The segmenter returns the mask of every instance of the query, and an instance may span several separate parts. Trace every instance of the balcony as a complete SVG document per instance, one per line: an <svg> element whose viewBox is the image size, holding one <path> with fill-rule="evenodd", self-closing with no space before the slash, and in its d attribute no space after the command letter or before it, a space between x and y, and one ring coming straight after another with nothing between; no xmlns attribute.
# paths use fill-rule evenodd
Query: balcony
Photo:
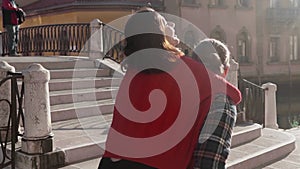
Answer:
<svg viewBox="0 0 300 169"><path fill-rule="evenodd" d="M270 22L287 22L297 20L299 16L300 12L300 8L268 8L267 11L266 16L266 20Z"/></svg>

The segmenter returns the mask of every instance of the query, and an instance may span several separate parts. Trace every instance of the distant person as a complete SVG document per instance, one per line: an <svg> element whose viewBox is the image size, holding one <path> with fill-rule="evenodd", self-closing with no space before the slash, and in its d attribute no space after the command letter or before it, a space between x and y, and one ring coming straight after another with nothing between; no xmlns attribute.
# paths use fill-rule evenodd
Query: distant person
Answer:
<svg viewBox="0 0 300 169"><path fill-rule="evenodd" d="M19 36L19 24L21 24L24 20L23 21L24 17L24 11L20 8L17 5L15 1L16 0L2 0L2 8L3 22L3 26L6 30L8 34L8 48L9 56L19 56L21 55L17 53L17 49ZM23 15L23 16L21 16L19 15Z"/></svg>
<svg viewBox="0 0 300 169"><path fill-rule="evenodd" d="M216 77L222 80L227 83L226 94L222 93L216 93L213 98L213 100L210 111L207 116L199 138L198 143L194 152L193 159L192 163L190 168L195 169L225 169L225 165L229 154L231 143L232 134L233 128L235 124L237 115L236 105L240 102L241 98L241 94L239 90L234 86L225 80L225 78L229 70L230 66L230 52L226 45L220 41L215 39L205 39L199 43L194 51L193 58L204 64L208 70L214 72Z"/></svg>

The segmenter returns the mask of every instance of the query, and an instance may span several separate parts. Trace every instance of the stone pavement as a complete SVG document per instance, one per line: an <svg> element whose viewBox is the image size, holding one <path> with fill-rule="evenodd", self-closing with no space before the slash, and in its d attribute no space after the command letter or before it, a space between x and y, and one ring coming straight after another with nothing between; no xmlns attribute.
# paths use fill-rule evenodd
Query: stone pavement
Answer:
<svg viewBox="0 0 300 169"><path fill-rule="evenodd" d="M60 69L68 67L80 66L81 65L76 65L78 61L85 64L91 64L88 66L94 66L94 63L89 60L88 57L76 56L26 56L22 57L0 57L0 61L5 61L16 68L16 71L21 71L26 69L30 64L35 63L39 63L43 65L48 70L53 68Z"/></svg>
<svg viewBox="0 0 300 169"><path fill-rule="evenodd" d="M263 168L264 169L300 169L300 127L296 127L298 128L293 128L285 131L292 134L296 137L296 146L295 150L286 157L279 161L275 162L274 163Z"/></svg>
<svg viewBox="0 0 300 169"><path fill-rule="evenodd" d="M279 161L273 163L260 169L300 169L300 127L299 127L291 129L285 131L289 133L295 135L296 139L296 149L286 157ZM100 158L96 159L80 163L67 166L62 168L63 169L96 169L99 163L100 159Z"/></svg>
<svg viewBox="0 0 300 169"><path fill-rule="evenodd" d="M99 157L98 159L94 159L89 161L84 162L72 165L61 168L59 169L97 169L100 159Z"/></svg>
<svg viewBox="0 0 300 169"><path fill-rule="evenodd" d="M285 131L296 136L296 149L286 157L279 161L273 163L267 166L263 167L263 169L300 169L300 127L296 128L295 128L288 130ZM0 60L2 60L6 61L11 64L15 64L17 65L21 62L25 62L29 63L36 62L44 64L48 66L51 66L51 61L53 64L57 64L57 62L70 61L83 60L87 59L85 57L79 58L81 57L0 57ZM101 157L80 163L70 165L62 168L63 169L96 169L98 165L100 158ZM0 154L0 160L1 158L1 152Z"/></svg>
<svg viewBox="0 0 300 169"><path fill-rule="evenodd" d="M75 60L79 58L86 58L88 57L74 56L75 57L71 56L25 56L21 57L0 57L0 60L3 60L9 63L10 62L35 62L39 63L48 62L67 61L70 61Z"/></svg>

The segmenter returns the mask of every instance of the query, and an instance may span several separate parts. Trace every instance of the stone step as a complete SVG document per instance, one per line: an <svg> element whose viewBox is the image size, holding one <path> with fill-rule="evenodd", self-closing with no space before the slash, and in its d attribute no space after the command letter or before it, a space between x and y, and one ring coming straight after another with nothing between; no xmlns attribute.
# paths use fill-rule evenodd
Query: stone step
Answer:
<svg viewBox="0 0 300 169"><path fill-rule="evenodd" d="M65 79L76 78L93 77L105 77L110 76L110 71L109 69L105 69L85 68L80 68L76 69L60 69L50 70L50 78L53 79Z"/></svg>
<svg viewBox="0 0 300 169"><path fill-rule="evenodd" d="M93 101L105 99L112 99L112 95L113 97L116 93L118 89L117 87L102 87L104 88L100 88L94 89L96 88L82 89L67 90L55 91L51 91L50 94L50 104L53 105L64 104L76 102Z"/></svg>
<svg viewBox="0 0 300 169"><path fill-rule="evenodd" d="M90 138L90 143L87 143L87 145L94 146L96 145L101 147L93 147L98 151L93 152L89 149L89 158L79 155L75 155L77 154L72 152L68 154L68 161L67 166L63 167L65 169L69 169L80 166L84 168L81 169L87 169L92 166L96 168L103 152L104 145L105 139L105 135L109 129L112 116L111 113L103 116L98 116L83 118L82 122L74 120L63 122L59 122L53 123L56 125L55 128L59 128L59 124L62 126L69 123L78 128L82 130L85 128L86 132L85 140ZM245 123L247 124L240 124L239 126L235 126L233 138L233 141L242 136L249 138L253 138L253 136L247 136L250 135L257 135L255 134L257 131L261 131L261 126L257 124ZM69 143L78 148L78 150L71 150L74 152L84 152L88 148L81 147L75 140L75 143ZM73 135L69 136L61 136L67 139L72 140ZM102 142L100 143L99 139L93 137L100 137L101 135ZM60 135L56 134L55 137L60 137ZM74 135L76 135L75 133L80 131L74 131ZM96 126L101 124L103 127ZM66 130L66 132L71 132L70 130ZM65 146L63 143L61 147ZM102 134L97 134L96 132L100 133ZM239 141L234 141L237 143Z"/></svg>
<svg viewBox="0 0 300 169"><path fill-rule="evenodd" d="M261 167L261 169L299 169L300 167L300 130L300 126L290 129L284 131L294 135L296 138L296 146L295 150L283 158L284 159L274 161L270 161L270 163L265 166Z"/></svg>
<svg viewBox="0 0 300 169"><path fill-rule="evenodd" d="M102 159L98 157L99 158L96 158L85 161L78 163L72 164L64 167L58 168L61 169L97 169L100 161Z"/></svg>
<svg viewBox="0 0 300 169"><path fill-rule="evenodd" d="M84 78L80 78L64 79L54 79L50 80L49 85L49 91L68 90L76 89L93 88L97 88L115 86L119 86L121 80L120 78L104 77L88 77Z"/></svg>
<svg viewBox="0 0 300 169"><path fill-rule="evenodd" d="M233 134L232 143L232 147L235 147L248 142L252 141L257 138L261 136L261 132L262 126L258 124L254 123L244 123L242 124L238 124L234 127ZM100 160L102 158L96 157L95 159L91 159L86 161L73 164L60 168L62 169L82 169L97 168Z"/></svg>
<svg viewBox="0 0 300 169"><path fill-rule="evenodd" d="M104 150L104 146L108 130L111 124L112 114L105 114L103 115L63 121L57 122L52 123L53 130L55 143L56 148L65 151L65 159L66 165L68 165L88 160L95 158L100 158L103 154Z"/></svg>
<svg viewBox="0 0 300 169"><path fill-rule="evenodd" d="M28 57L17 58L13 57L3 57L2 59L10 64L16 68L16 71L21 71L27 68L30 64L37 63L41 64L44 67L49 70L54 69L63 69L84 68L91 68L95 67L95 62L86 57L70 56L39 56L41 57L36 56L32 57L28 56Z"/></svg>
<svg viewBox="0 0 300 169"><path fill-rule="evenodd" d="M51 106L51 118L52 122L61 121L72 119L101 115L108 114L112 112L113 110L114 100L112 99L107 99L103 100L95 101L90 101L73 103L56 105Z"/></svg>
<svg viewBox="0 0 300 169"><path fill-rule="evenodd" d="M226 168L229 169L250 169L259 168L259 167L269 163L270 161L274 161L280 159L285 156L291 152L295 149L295 137L288 133L281 131L272 129L264 128L262 131L262 136L252 141L242 145L232 148L228 158Z"/></svg>
<svg viewBox="0 0 300 169"><path fill-rule="evenodd" d="M238 146L249 142L254 140L255 139L259 138L262 134L262 126L256 123L252 123L242 122L244 123L240 123L236 124L233 130L231 146L233 148Z"/></svg>

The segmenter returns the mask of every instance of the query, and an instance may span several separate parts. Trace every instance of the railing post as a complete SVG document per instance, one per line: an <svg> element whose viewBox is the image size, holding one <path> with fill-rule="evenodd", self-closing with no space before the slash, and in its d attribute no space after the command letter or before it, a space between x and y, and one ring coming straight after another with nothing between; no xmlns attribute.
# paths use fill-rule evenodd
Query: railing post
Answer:
<svg viewBox="0 0 300 169"><path fill-rule="evenodd" d="M8 126L8 122L10 110L9 105L7 102L0 102L0 133L2 137L0 138L5 138L6 133L6 129ZM0 88L0 99L11 100L11 81L6 81ZM0 61L0 80L4 79L7 75L7 73L8 71L15 72L15 68L4 61ZM10 138L9 136L8 138Z"/></svg>
<svg viewBox="0 0 300 169"><path fill-rule="evenodd" d="M53 138L51 124L50 104L49 97L49 88L48 83L50 79L50 74L48 70L47 70L39 64L32 64L23 72L24 78L25 91L24 95L25 99L25 118L24 123L25 127L24 131L24 135L22 139L22 152L29 154L42 154L53 151Z"/></svg>
<svg viewBox="0 0 300 169"><path fill-rule="evenodd" d="M38 64L31 64L27 69L23 71L25 92L24 95L25 110L24 125L24 134L22 138L21 147L21 151L17 151L16 158L16 167L19 169L26 169L30 168L35 169L47 169L58 168L64 165L65 161L65 153L61 150L54 150L53 145L53 138L51 122L50 106L49 91L49 85L50 75L49 71L45 69L42 65Z"/></svg>
<svg viewBox="0 0 300 169"><path fill-rule="evenodd" d="M102 32L103 27L103 23L98 19L94 19L94 20L90 22L90 30L91 36L89 40L89 47L90 45L89 52L89 58L94 60L97 59L102 59L103 57L103 30Z"/></svg>
<svg viewBox="0 0 300 169"><path fill-rule="evenodd" d="M278 129L277 118L277 114L276 97L277 85L272 83L265 83L267 84L263 84L262 87L263 88L265 89L265 127L268 128Z"/></svg>
<svg viewBox="0 0 300 169"><path fill-rule="evenodd" d="M226 78L230 83L237 87L238 87L238 74L239 64L233 59L231 59L230 62L230 68L228 74Z"/></svg>

